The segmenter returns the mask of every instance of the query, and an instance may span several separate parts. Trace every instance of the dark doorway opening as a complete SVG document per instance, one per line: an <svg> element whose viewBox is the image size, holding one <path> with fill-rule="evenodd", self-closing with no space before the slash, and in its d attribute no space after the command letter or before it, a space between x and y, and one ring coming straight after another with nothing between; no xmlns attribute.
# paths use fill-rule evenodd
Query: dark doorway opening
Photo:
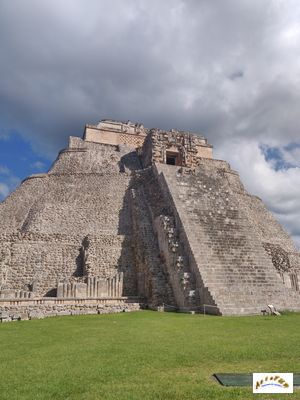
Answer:
<svg viewBox="0 0 300 400"><path fill-rule="evenodd" d="M174 156L167 156L166 159L166 164L171 165L176 165L176 157Z"/></svg>
<svg viewBox="0 0 300 400"><path fill-rule="evenodd" d="M168 152L167 150L166 155L166 164L171 165L178 165L178 158L179 154L178 153Z"/></svg>

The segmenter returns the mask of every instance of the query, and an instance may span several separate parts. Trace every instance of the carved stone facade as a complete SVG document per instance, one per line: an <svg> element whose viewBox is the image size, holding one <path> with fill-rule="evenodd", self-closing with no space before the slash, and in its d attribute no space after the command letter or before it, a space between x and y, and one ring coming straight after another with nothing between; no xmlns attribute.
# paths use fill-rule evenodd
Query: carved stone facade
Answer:
<svg viewBox="0 0 300 400"><path fill-rule="evenodd" d="M238 176L225 161L212 159L212 148L203 136L174 130L168 131L144 128L141 124L105 120L94 126L87 125L82 139L71 136L68 148L61 151L48 173L34 175L26 179L0 206L0 311L52 314L58 309L66 313L103 310L102 304L109 305L104 310L118 311L136 309L138 303L148 307L203 311L219 314L256 314L269 303L280 309L300 310L299 280L300 276L300 255L287 234L265 207L260 199L247 193Z"/></svg>
<svg viewBox="0 0 300 400"><path fill-rule="evenodd" d="M151 129L140 152L144 168L155 163L162 163L172 165L187 167L196 167L200 158L212 158L212 146L208 144L206 139L199 135L194 135L190 133L173 130L169 131L164 131L156 129Z"/></svg>
<svg viewBox="0 0 300 400"><path fill-rule="evenodd" d="M123 273L121 272L113 276L104 278L95 276L87 278L85 282L58 283L57 290L57 297L60 298L95 298L110 297L117 298L122 297L123 291Z"/></svg>
<svg viewBox="0 0 300 400"><path fill-rule="evenodd" d="M84 140L93 142L97 143L108 144L114 145L125 144L130 147L135 148L143 145L146 136L148 131L142 124L138 124L130 122L131 121L123 122L116 121L110 120L101 120L96 126L90 125L86 125L84 133Z"/></svg>

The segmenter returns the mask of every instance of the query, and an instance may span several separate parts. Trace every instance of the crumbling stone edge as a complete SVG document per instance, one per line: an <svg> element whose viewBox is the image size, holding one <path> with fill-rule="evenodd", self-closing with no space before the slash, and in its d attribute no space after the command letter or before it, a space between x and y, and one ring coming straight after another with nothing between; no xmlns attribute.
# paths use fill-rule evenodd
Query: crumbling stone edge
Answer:
<svg viewBox="0 0 300 400"><path fill-rule="evenodd" d="M137 299L131 298L107 299L56 299L42 298L33 300L29 299L18 301L0 300L0 323L15 321L41 319L48 317L78 315L108 314L126 312L137 311L145 308L145 305Z"/></svg>

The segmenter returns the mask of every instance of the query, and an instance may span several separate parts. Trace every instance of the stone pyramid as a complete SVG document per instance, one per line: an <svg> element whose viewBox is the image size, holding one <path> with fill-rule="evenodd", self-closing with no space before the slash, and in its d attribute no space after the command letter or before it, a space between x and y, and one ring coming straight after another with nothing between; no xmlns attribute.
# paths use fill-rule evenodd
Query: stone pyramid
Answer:
<svg viewBox="0 0 300 400"><path fill-rule="evenodd" d="M82 139L70 136L68 147L60 152L49 172L28 177L0 206L0 310L26 313L39 312L45 315L56 315L59 311L69 313L106 312L145 307L159 309L204 312L225 315L259 314L269 303L281 310L300 310L299 283L300 255L289 236L266 208L260 199L247 193L236 172L232 170L227 162L213 159L212 148L203 136L175 130L146 129L142 124L104 120L97 125L87 125Z"/></svg>

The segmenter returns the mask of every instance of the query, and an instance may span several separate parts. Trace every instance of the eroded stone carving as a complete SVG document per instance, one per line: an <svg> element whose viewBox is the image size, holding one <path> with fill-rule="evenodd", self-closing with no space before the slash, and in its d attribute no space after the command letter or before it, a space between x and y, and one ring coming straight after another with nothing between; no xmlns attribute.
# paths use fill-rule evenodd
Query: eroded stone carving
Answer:
<svg viewBox="0 0 300 400"><path fill-rule="evenodd" d="M121 272L113 276L105 278L101 277L88 277L85 282L64 282L58 283L57 290L57 298L85 298L118 297L122 297L123 289L123 273Z"/></svg>
<svg viewBox="0 0 300 400"><path fill-rule="evenodd" d="M7 244L1 249L0 256L0 290L4 289L6 288L7 280L7 276L10 264L11 255L10 253L10 249Z"/></svg>
<svg viewBox="0 0 300 400"><path fill-rule="evenodd" d="M269 243L263 243L264 247L266 251L271 258L274 266L277 270L279 272L290 272L291 268L291 267L288 254L280 245L277 245Z"/></svg>

